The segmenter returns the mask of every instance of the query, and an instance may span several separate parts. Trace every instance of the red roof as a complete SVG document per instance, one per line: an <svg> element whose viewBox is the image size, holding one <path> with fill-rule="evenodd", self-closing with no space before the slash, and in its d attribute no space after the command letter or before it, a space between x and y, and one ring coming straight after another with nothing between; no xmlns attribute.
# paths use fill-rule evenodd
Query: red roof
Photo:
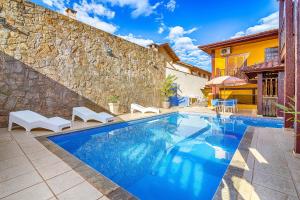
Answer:
<svg viewBox="0 0 300 200"><path fill-rule="evenodd" d="M247 74L248 73L266 72L267 72L284 71L284 66L279 64L277 60L272 60L270 61L261 63L250 66L246 66L241 68L241 71Z"/></svg>
<svg viewBox="0 0 300 200"><path fill-rule="evenodd" d="M243 44L250 43L254 41L256 42L261 41L265 41L265 40L278 38L278 29L272 29L274 30L270 30L254 34L244 36L231 39L214 43L198 46L198 48L205 52L209 54L211 54L212 50L219 49L217 48L222 48L239 44Z"/></svg>

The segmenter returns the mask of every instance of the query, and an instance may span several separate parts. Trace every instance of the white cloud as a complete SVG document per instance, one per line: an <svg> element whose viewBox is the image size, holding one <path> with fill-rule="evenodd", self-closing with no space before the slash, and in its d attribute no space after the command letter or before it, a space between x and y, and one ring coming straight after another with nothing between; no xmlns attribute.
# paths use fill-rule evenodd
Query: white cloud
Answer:
<svg viewBox="0 0 300 200"><path fill-rule="evenodd" d="M157 30L158 34L162 34L167 28L167 27L164 22L164 15L162 14L160 14L160 16L155 18L155 20L158 24L159 22L158 32Z"/></svg>
<svg viewBox="0 0 300 200"><path fill-rule="evenodd" d="M163 26L160 26L158 30L158 33L161 34L163 33L165 29L164 28Z"/></svg>
<svg viewBox="0 0 300 200"><path fill-rule="evenodd" d="M172 40L177 39L175 38L181 37L185 34L189 34L197 30L197 28L193 28L189 30L186 31L182 28L184 27L178 26L174 26L176 27L171 27L170 30L168 38Z"/></svg>
<svg viewBox="0 0 300 200"><path fill-rule="evenodd" d="M43 2L44 3L51 7L55 8L58 12L64 13L64 11L66 8L63 0L42 0Z"/></svg>
<svg viewBox="0 0 300 200"><path fill-rule="evenodd" d="M248 28L244 31L240 31L238 32L232 37L230 38L235 38L251 34L253 34L269 30L278 28L279 24L279 12L275 12L266 17L262 18L258 21L258 24Z"/></svg>
<svg viewBox="0 0 300 200"><path fill-rule="evenodd" d="M121 7L128 6L132 8L133 10L131 14L131 16L135 18L139 16L148 16L152 14L155 10L161 3L162 2L155 3L157 4L151 5L149 2L149 0L99 0L103 2L108 2L112 4L112 5L116 5Z"/></svg>
<svg viewBox="0 0 300 200"><path fill-rule="evenodd" d="M94 1L89 2L89 3L85 0L84 0L79 4L75 3L74 5L74 9L77 11L80 10L82 11L93 15L104 16L110 19L114 18L115 14L115 12L105 7L101 4L97 3Z"/></svg>
<svg viewBox="0 0 300 200"><path fill-rule="evenodd" d="M77 10L77 18L78 20L88 24L92 26L110 33L115 33L118 27L114 25L103 21L98 17L97 16L91 17L88 13L81 10Z"/></svg>
<svg viewBox="0 0 300 200"><path fill-rule="evenodd" d="M102 5L102 4L97 3L93 0L89 3L85 0L84 0L77 3L74 3L73 8L73 9L77 11L76 18L80 21L88 24L99 29L112 33L116 32L116 31L118 27L112 24L106 22L100 19L100 17L106 17L109 19L113 18L115 16L115 12L110 10ZM43 0L44 3L50 6L60 13L65 14L65 9L67 8L64 0Z"/></svg>
<svg viewBox="0 0 300 200"><path fill-rule="evenodd" d="M164 20L161 20L160 25L158 29L158 33L161 34L164 32L167 27L166 26L163 21Z"/></svg>
<svg viewBox="0 0 300 200"><path fill-rule="evenodd" d="M125 35L127 36L123 35L117 35L120 37L124 39L134 43L145 47L150 44L154 43L153 40L148 39L144 39L140 37L137 37L130 33L131 34Z"/></svg>
<svg viewBox="0 0 300 200"><path fill-rule="evenodd" d="M174 11L176 7L176 1L174 0L170 0L165 6L170 12L174 12Z"/></svg>
<svg viewBox="0 0 300 200"><path fill-rule="evenodd" d="M184 30L184 28L180 26L176 26L170 28L169 36L167 37L171 43L172 47L176 53L180 58L183 61L194 65L204 69L206 70L210 70L210 64L211 60L209 56L207 55L202 51L194 44L195 40L187 36L186 35L190 34L197 30L197 28L193 28L189 30Z"/></svg>
<svg viewBox="0 0 300 200"><path fill-rule="evenodd" d="M92 26L110 33L115 33L118 27L112 24L106 22L100 19L101 15L110 19L114 17L115 16L115 12L105 7L101 4L92 1L89 3L85 0L84 0L79 4L74 2L73 9L77 11L77 13L76 17L78 20L88 24Z"/></svg>
<svg viewBox="0 0 300 200"><path fill-rule="evenodd" d="M50 0L43 0L41 1L49 6L53 6L53 2Z"/></svg>

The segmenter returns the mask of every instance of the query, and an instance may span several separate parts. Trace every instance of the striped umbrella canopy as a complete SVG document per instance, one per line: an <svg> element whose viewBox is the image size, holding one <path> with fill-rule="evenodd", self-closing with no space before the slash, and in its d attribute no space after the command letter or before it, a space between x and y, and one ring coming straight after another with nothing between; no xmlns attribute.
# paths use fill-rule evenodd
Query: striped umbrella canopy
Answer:
<svg viewBox="0 0 300 200"><path fill-rule="evenodd" d="M206 83L207 86L218 86L216 87L224 86L222 87L227 86L238 86L243 85L248 83L244 80L236 77L228 76L219 76L221 77L217 77L211 80Z"/></svg>

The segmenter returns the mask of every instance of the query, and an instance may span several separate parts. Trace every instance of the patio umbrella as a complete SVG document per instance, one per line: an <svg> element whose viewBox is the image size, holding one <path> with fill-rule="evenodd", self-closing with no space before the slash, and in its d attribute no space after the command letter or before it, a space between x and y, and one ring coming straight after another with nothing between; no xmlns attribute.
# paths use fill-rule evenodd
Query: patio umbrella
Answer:
<svg viewBox="0 0 300 200"><path fill-rule="evenodd" d="M228 76L221 76L216 78L215 78L207 82L206 85L209 86L224 87L224 91L226 86L238 86L243 85L248 83L244 80L236 77Z"/></svg>

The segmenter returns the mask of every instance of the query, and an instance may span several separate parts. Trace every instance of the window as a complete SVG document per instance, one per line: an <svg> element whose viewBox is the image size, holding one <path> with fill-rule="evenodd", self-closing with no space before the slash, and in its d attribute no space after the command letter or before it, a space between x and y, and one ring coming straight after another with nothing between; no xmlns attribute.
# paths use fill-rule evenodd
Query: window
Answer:
<svg viewBox="0 0 300 200"><path fill-rule="evenodd" d="M278 47L274 47L272 48L266 48L265 51L265 62L267 62L273 60L277 60L278 58Z"/></svg>
<svg viewBox="0 0 300 200"><path fill-rule="evenodd" d="M235 76L238 74L240 68L246 66L247 66L247 62L248 54L242 54L238 55L234 55L226 57L226 71L225 69L226 75Z"/></svg>

